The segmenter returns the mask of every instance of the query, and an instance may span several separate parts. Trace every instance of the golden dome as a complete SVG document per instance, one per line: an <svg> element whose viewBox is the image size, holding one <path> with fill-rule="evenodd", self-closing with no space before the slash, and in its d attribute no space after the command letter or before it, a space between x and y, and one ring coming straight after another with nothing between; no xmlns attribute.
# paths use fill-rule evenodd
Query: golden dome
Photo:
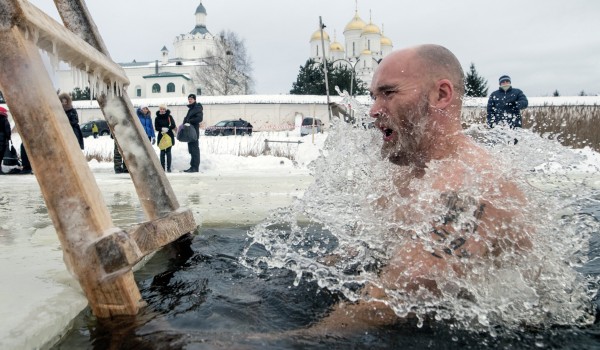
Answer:
<svg viewBox="0 0 600 350"><path fill-rule="evenodd" d="M358 12L356 12L354 17L353 18L346 26L344 30L344 32L352 30L363 30L363 29L366 25L366 23L359 17Z"/></svg>
<svg viewBox="0 0 600 350"><path fill-rule="evenodd" d="M372 23L370 23L364 27L362 32L361 35L372 34L380 34L381 32L378 26Z"/></svg>
<svg viewBox="0 0 600 350"><path fill-rule="evenodd" d="M343 46L342 46L339 42L335 41L330 45L330 51L336 51L343 52L344 50Z"/></svg>
<svg viewBox="0 0 600 350"><path fill-rule="evenodd" d="M372 53L370 50L366 49L364 49L361 53L361 55L371 55Z"/></svg>
<svg viewBox="0 0 600 350"><path fill-rule="evenodd" d="M387 37L382 35L381 39L380 40L381 46L393 46L392 43L392 41Z"/></svg>
<svg viewBox="0 0 600 350"><path fill-rule="evenodd" d="M315 40L321 40L321 31L322 30L318 29L312 35L310 40L311 42ZM324 40L326 41L331 39L330 38L326 31L323 31Z"/></svg>

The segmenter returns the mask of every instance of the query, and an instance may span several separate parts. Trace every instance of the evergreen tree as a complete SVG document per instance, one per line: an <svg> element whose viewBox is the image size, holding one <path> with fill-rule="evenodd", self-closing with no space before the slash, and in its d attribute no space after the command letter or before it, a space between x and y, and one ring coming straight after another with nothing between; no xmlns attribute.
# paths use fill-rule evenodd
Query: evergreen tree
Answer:
<svg viewBox="0 0 600 350"><path fill-rule="evenodd" d="M91 94L90 89L91 88L87 87L83 90L82 91L79 87L75 87L73 91L70 94L72 98L74 101L79 100L90 100L90 96Z"/></svg>
<svg viewBox="0 0 600 350"><path fill-rule="evenodd" d="M301 65L297 79L293 84L290 94L307 95L326 95L325 82L325 78L322 64L312 59L308 59L303 67ZM342 91L346 91L350 92L350 87L352 80L352 75L353 71L347 66L341 65L334 66L331 61L327 61L328 79L330 94L335 94L335 89L336 85ZM353 88L353 93L357 95L367 94L367 84L357 77L354 77Z"/></svg>
<svg viewBox="0 0 600 350"><path fill-rule="evenodd" d="M294 82L289 94L308 95L321 95L325 94L325 84L323 71L319 65L312 58L306 61L305 66L300 66L299 74L298 74L296 82Z"/></svg>
<svg viewBox="0 0 600 350"><path fill-rule="evenodd" d="M484 78L479 76L475 68L474 63L471 63L469 71L466 76L465 81L465 95L472 97L486 97L488 90L487 86L487 82Z"/></svg>
<svg viewBox="0 0 600 350"><path fill-rule="evenodd" d="M587 96L587 95L584 90L582 90L579 95L580 96Z"/></svg>
<svg viewBox="0 0 600 350"><path fill-rule="evenodd" d="M559 91L557 90L556 89L553 93L554 98L555 97L559 97L560 95Z"/></svg>

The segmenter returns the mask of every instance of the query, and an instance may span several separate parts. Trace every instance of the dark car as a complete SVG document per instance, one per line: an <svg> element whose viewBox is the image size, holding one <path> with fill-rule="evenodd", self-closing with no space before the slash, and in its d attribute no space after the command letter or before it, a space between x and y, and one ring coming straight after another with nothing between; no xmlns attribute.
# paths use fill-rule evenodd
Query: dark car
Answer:
<svg viewBox="0 0 600 350"><path fill-rule="evenodd" d="M214 125L215 126L210 126L205 129L205 135L210 136L218 136L241 135L251 135L253 130L252 124L242 119L236 120L227 120L221 121Z"/></svg>
<svg viewBox="0 0 600 350"><path fill-rule="evenodd" d="M99 136L105 136L110 134L110 130L106 121L104 120L94 120L81 125L81 129L84 137L92 136L93 135L92 131L92 127L94 123L98 126L98 132Z"/></svg>

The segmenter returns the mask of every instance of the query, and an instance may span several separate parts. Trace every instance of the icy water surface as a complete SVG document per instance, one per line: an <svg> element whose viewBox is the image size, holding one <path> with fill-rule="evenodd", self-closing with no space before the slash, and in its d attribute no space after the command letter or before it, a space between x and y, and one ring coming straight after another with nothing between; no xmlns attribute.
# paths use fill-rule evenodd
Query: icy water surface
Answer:
<svg viewBox="0 0 600 350"><path fill-rule="evenodd" d="M296 331L317 322L341 297L321 289L313 282L302 282L294 286L295 274L285 269L272 269L264 274L256 274L239 264L238 258L246 245L246 227L204 229L193 241L189 255L174 259L164 254L156 255L136 276L143 296L150 306L135 318L117 320L112 324L101 324L87 310L78 317L70 335L55 349L296 349L300 348L323 349L359 348L364 349L418 348L449 349L458 348L471 349L488 348L511 349L561 348L566 349L594 349L600 347L600 326L596 324L583 327L557 326L544 329L531 328L506 335L499 325L495 338L484 332L472 332L455 328L451 322L429 322L418 328L414 321L354 334L319 336ZM589 266L587 273L600 273L600 267ZM306 227L315 233L315 227ZM263 250L252 254L264 254ZM600 255L597 247L594 254Z"/></svg>

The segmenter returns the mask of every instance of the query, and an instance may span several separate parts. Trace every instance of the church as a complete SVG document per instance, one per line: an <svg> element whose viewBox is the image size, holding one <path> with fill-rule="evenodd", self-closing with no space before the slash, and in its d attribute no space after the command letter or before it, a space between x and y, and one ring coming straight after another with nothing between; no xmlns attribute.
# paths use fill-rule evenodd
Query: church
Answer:
<svg viewBox="0 0 600 350"><path fill-rule="evenodd" d="M217 49L216 37L207 29L207 12L201 0L195 11L195 27L188 33L176 36L173 43L174 53L170 53L165 45L160 52L160 59L152 61L136 61L119 64L124 70L130 81L127 92L132 99L141 98L148 99L153 98L186 97L190 92L201 96L203 92L197 77L209 64L206 60ZM57 71L57 78L59 86L62 91L71 92L77 85L73 78L73 72L69 69ZM238 93L243 93L242 87Z"/></svg>
<svg viewBox="0 0 600 350"><path fill-rule="evenodd" d="M218 38L207 29L207 10L201 0L195 11L195 27L188 33L177 35L173 43L173 54L164 45L160 52L159 59L151 61L138 61L119 63L130 81L127 92L132 99L172 98L185 97L191 93L199 95L212 95L211 91L204 91L199 77L211 64L212 53L217 52ZM343 29L344 45L338 42L336 37L331 41L329 34L323 29L323 45L321 39L321 29L315 30L310 39L310 58L321 63L324 46L326 59L334 61L334 65L349 65L355 72L356 77L369 84L372 79L373 73L382 58L391 52L393 48L391 40L384 35L382 30L370 20L368 24L361 19L356 8L354 16ZM70 69L62 69L57 72L58 87L62 91L71 92L76 87L83 88L75 78L78 74ZM233 86L238 89L229 94L246 94L246 87L244 83ZM236 79L242 81L243 77Z"/></svg>
<svg viewBox="0 0 600 350"><path fill-rule="evenodd" d="M384 35L383 31L369 19L369 24L362 20L356 8L354 17L348 22L343 31L344 39L344 45L338 42L335 34L332 42L329 35L324 29L321 37L321 29L317 29L312 35L310 39L310 58L317 62L321 62L323 57L323 49L326 59L334 62L334 66L341 65L346 65L355 71L355 75L367 84L370 84L374 72L382 58L388 55L393 49L392 41Z"/></svg>

